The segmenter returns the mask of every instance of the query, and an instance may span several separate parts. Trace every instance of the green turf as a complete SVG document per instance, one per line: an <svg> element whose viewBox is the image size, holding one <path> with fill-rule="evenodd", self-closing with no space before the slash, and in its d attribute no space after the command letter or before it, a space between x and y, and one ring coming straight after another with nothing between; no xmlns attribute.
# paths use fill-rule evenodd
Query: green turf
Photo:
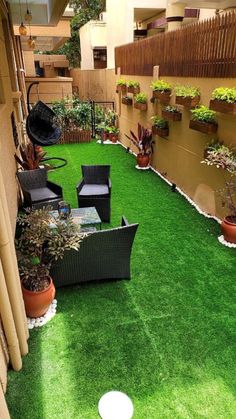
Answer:
<svg viewBox="0 0 236 419"><path fill-rule="evenodd" d="M219 227L215 221L204 218L177 193L173 193L165 182L151 171L142 172L135 169L135 159L119 146L103 146L92 143L54 146L49 149L51 155L63 156L68 159L68 166L50 174L50 178L63 186L64 196L73 206L77 205L75 186L81 176L80 164L111 164L112 192L112 225L118 225L123 214L132 222L138 222L139 226L132 254L132 280L82 285L57 290L58 313L45 327L30 332L30 354L24 358L24 368L20 373L9 372L7 399L12 419L98 419L97 405L100 398L105 392L114 389L126 392L133 399L135 410L134 419L179 418L236 418L235 390L236 374L235 343L235 279L236 275L235 250L226 248L218 243Z"/></svg>

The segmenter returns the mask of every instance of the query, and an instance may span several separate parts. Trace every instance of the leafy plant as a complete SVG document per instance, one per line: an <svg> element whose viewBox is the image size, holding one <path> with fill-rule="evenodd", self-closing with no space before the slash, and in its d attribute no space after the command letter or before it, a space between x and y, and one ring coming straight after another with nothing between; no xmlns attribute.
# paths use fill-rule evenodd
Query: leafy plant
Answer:
<svg viewBox="0 0 236 419"><path fill-rule="evenodd" d="M228 103L235 103L236 101L236 88L232 88L220 87L213 90L212 94L212 98L218 100L222 101L226 101Z"/></svg>
<svg viewBox="0 0 236 419"><path fill-rule="evenodd" d="M151 82L151 87L153 91L159 91L161 92L170 91L172 86L171 85L171 84L163 80L156 80Z"/></svg>
<svg viewBox="0 0 236 419"><path fill-rule="evenodd" d="M135 97L135 101L138 103L143 103L143 104L147 103L147 94L145 93L139 92L141 93L136 94Z"/></svg>
<svg viewBox="0 0 236 419"><path fill-rule="evenodd" d="M14 155L15 159L24 170L34 170L39 168L40 162L42 162L44 158L47 153L42 151L38 152L37 151L32 144L33 143L27 143L27 145L23 147L24 146L20 146L19 151L20 151L20 155L19 156L16 154Z"/></svg>
<svg viewBox="0 0 236 419"><path fill-rule="evenodd" d="M199 88L193 86L185 85L176 85L175 88L175 92L176 96L186 97L190 97L193 98L197 96L200 96L200 92Z"/></svg>
<svg viewBox="0 0 236 419"><path fill-rule="evenodd" d="M167 129L169 125L168 126L168 121L162 118L159 118L158 116L154 116L150 119L152 119L153 123L154 126L161 129Z"/></svg>
<svg viewBox="0 0 236 419"><path fill-rule="evenodd" d="M125 80L121 78L122 79L118 79L116 82L116 85L119 86L126 86L127 83L126 80Z"/></svg>
<svg viewBox="0 0 236 419"><path fill-rule="evenodd" d="M91 108L89 102L82 102L77 98L73 97L72 99L67 98L62 100L53 102L52 108L56 115L56 121L60 127L64 131L72 131L77 128L85 129L89 129L91 124Z"/></svg>
<svg viewBox="0 0 236 419"><path fill-rule="evenodd" d="M78 250L80 246L81 241L85 235L80 233L80 226L74 223L71 216L66 220L62 220L57 217L53 217L50 211L50 207L34 210L26 214L19 215L17 221L20 232L19 236L16 240L16 246L19 269L22 282L25 288L34 291L42 291L48 284L49 271L53 263L59 259L62 259L65 251L71 249Z"/></svg>
<svg viewBox="0 0 236 419"><path fill-rule="evenodd" d="M112 125L116 125L117 123L118 116L116 112L114 110L110 109L108 109L105 113L105 124L112 126Z"/></svg>
<svg viewBox="0 0 236 419"><path fill-rule="evenodd" d="M221 168L227 171L231 174L231 180L225 182L225 187L217 191L221 197L222 201L222 206L226 206L230 211L231 216L230 217L232 222L236 223L236 156L234 150L224 145L223 142L218 141L210 143L205 150L205 159L201 162L209 165L213 165L217 167L217 168Z"/></svg>
<svg viewBox="0 0 236 419"><path fill-rule="evenodd" d="M127 87L129 87L138 88L140 85L141 84L137 81L133 80L129 80L127 83Z"/></svg>
<svg viewBox="0 0 236 419"><path fill-rule="evenodd" d="M208 123L216 123L216 117L215 119L216 113L216 112L211 110L207 107L203 105L200 106L192 110L191 111L192 115L192 119L196 121L200 121Z"/></svg>
<svg viewBox="0 0 236 419"><path fill-rule="evenodd" d="M152 154L154 141L152 139L152 132L150 129L144 128L139 122L138 124L138 135L137 137L131 129L130 131L130 135L129 137L126 133L125 135L137 148L138 149L140 154L144 155L148 155Z"/></svg>
<svg viewBox="0 0 236 419"><path fill-rule="evenodd" d="M111 127L109 127L109 133L114 134L118 134L119 133L119 129L117 127L113 126Z"/></svg>
<svg viewBox="0 0 236 419"><path fill-rule="evenodd" d="M169 105L165 107L164 110L164 111L172 113L178 113L180 112L178 108L175 106L171 106Z"/></svg>

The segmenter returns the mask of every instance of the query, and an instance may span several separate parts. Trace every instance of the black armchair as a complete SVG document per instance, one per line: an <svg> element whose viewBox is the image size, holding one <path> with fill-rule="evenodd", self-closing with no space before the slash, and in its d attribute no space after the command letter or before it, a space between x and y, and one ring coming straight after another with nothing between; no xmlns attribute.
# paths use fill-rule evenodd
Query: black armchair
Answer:
<svg viewBox="0 0 236 419"><path fill-rule="evenodd" d="M46 169L42 168L43 169L30 170L19 172L17 172L17 177L19 181L22 191L24 198L24 206L30 207L34 209L42 208L46 206L46 205L50 205L53 209L57 209L58 203L63 199L63 195L61 186L47 180L47 173Z"/></svg>
<svg viewBox="0 0 236 419"><path fill-rule="evenodd" d="M83 178L76 187L77 191L78 205L80 207L89 207L94 206L97 210L100 217L103 222L110 222L110 212L111 190L111 181L109 177L110 173L110 165L85 165L81 166Z"/></svg>

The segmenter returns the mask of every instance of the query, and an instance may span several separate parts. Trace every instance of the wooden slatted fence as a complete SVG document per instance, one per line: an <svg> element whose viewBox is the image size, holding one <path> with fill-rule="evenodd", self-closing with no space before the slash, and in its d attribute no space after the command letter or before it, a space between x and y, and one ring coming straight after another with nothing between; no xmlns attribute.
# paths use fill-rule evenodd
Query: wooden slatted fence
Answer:
<svg viewBox="0 0 236 419"><path fill-rule="evenodd" d="M236 77L236 12L218 15L214 18L186 26L178 30L159 34L143 40L117 47L115 50L115 59L116 71L120 66L121 74L151 76L153 73L153 67L159 65L159 76L200 77L224 78L231 77Z"/></svg>

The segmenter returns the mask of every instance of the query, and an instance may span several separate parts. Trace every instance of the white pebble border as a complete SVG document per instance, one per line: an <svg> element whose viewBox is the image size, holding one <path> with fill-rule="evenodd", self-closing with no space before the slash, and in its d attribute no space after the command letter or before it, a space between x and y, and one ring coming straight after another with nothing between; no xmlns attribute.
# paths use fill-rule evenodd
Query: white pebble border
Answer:
<svg viewBox="0 0 236 419"><path fill-rule="evenodd" d="M109 140L106 140L102 142L103 141L99 140L97 142L98 144L111 145L117 145L121 144L119 141L115 142L115 143Z"/></svg>
<svg viewBox="0 0 236 419"><path fill-rule="evenodd" d="M142 167L141 167L137 165L134 167L139 170L149 170L150 168L150 166Z"/></svg>
<svg viewBox="0 0 236 419"><path fill-rule="evenodd" d="M34 328L41 327L47 323L54 317L56 313L57 301L58 300L54 299L51 304L48 310L44 315L44 316L36 318L27 318L28 329L32 329Z"/></svg>
<svg viewBox="0 0 236 419"><path fill-rule="evenodd" d="M236 244L232 243L229 242L225 240L223 235L222 235L218 237L218 241L225 246L232 248L236 248Z"/></svg>
<svg viewBox="0 0 236 419"><path fill-rule="evenodd" d="M206 218L210 218L215 220L216 221L220 224L221 224L221 220L217 217L209 214L203 211L193 200L178 187L176 187L176 191L177 191L193 206L194 206L197 211ZM232 248L236 248L236 244L230 243L225 240L223 236L219 236L218 239L221 244L228 247ZM169 185L172 186L172 182L168 180L159 172L151 166L148 167L154 172L163 180ZM135 155L133 156L137 156L138 155L131 150L129 150L129 153ZM120 143L123 148L127 149L127 148L124 144ZM138 165L134 167L138 168Z"/></svg>

